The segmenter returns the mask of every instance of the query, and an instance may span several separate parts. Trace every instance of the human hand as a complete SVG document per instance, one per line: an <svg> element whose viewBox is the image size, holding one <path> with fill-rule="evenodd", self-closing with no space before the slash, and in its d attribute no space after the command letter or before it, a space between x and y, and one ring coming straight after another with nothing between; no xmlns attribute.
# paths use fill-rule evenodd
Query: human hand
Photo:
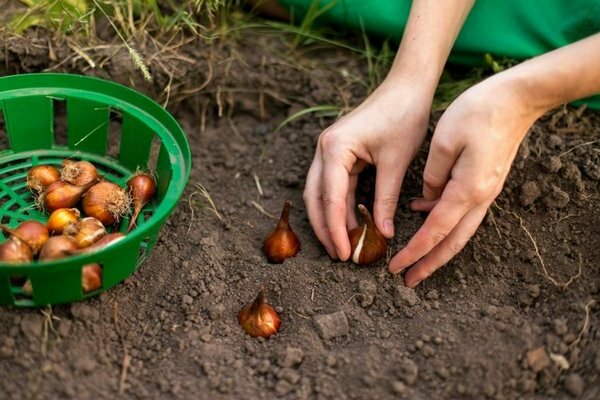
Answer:
<svg viewBox="0 0 600 400"><path fill-rule="evenodd" d="M415 200L411 203L412 210L430 212L424 223L404 248L391 259L389 267L390 272L397 273L409 268L405 275L405 286L414 287L457 254L474 234L484 217L488 208L500 192L518 148L527 131L539 116L539 112L529 109L513 82L499 74L471 88L454 101L439 120L433 136L423 176L424 181L423 198Z"/></svg>
<svg viewBox="0 0 600 400"><path fill-rule="evenodd" d="M307 176L304 198L311 224L317 236L331 257L348 260L351 250L347 231L357 226L355 211L355 192L358 175L367 164L374 164L377 168L374 210L374 220L379 230L389 239L394 233L393 220L401 185L406 169L421 145L425 135L429 116L432 91L421 90L414 81L410 82L393 81L384 83L357 108L325 130L319 138L313 161Z"/></svg>

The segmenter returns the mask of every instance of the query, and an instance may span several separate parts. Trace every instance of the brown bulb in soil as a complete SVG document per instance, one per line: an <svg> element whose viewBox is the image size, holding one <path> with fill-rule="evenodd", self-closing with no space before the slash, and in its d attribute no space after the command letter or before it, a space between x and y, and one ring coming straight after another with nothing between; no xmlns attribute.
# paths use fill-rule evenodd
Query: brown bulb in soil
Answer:
<svg viewBox="0 0 600 400"><path fill-rule="evenodd" d="M0 244L0 262L10 264L20 264L29 263L33 261L34 254L29 246L24 242L15 237L12 237Z"/></svg>
<svg viewBox="0 0 600 400"><path fill-rule="evenodd" d="M100 182L91 187L83 197L82 206L84 212L87 216L96 218L106 226L112 225L119 221L121 217L128 212L131 201L129 194L121 187L111 182Z"/></svg>
<svg viewBox="0 0 600 400"><path fill-rule="evenodd" d="M104 226L98 219L91 217L86 217L77 222L77 224L71 224L65 228L63 234L74 238L79 248L83 248L88 247L95 243L108 234Z"/></svg>
<svg viewBox="0 0 600 400"><path fill-rule="evenodd" d="M19 224L14 230L4 225L0 225L0 229L13 237L17 238L28 245L35 256L39 252L42 247L50 237L48 229L44 224L36 221L26 221Z"/></svg>
<svg viewBox="0 0 600 400"><path fill-rule="evenodd" d="M267 338L278 332L281 323L280 318L275 309L268 304L267 303L265 298L264 289L261 289L258 294L255 300L243 307L238 316L238 321L243 330L249 335L253 337L260 337Z"/></svg>
<svg viewBox="0 0 600 400"><path fill-rule="evenodd" d="M94 184L93 182L83 186L75 186L63 181L57 181L47 187L45 191L41 196L41 203L46 211L51 212L61 208L72 208L79 202L81 198L90 188Z"/></svg>
<svg viewBox="0 0 600 400"><path fill-rule="evenodd" d="M54 167L50 165L39 165L32 168L28 171L27 178L27 185L32 191L37 192L41 192L53 183L59 180L60 176L60 172Z"/></svg>
<svg viewBox="0 0 600 400"><path fill-rule="evenodd" d="M156 192L156 184L154 178L149 174L140 172L135 174L127 183L128 188L129 188L132 200L133 211L130 223L128 229L128 233L135 225L138 217L142 209L154 196Z"/></svg>
<svg viewBox="0 0 600 400"><path fill-rule="evenodd" d="M47 227L51 234L62 234L65 228L78 222L80 215L79 209L74 208L61 208L52 212L47 222Z"/></svg>
<svg viewBox="0 0 600 400"><path fill-rule="evenodd" d="M99 264L94 263L86 265L82 268L82 286L84 293L88 293L99 289L102 285L102 270Z"/></svg>
<svg viewBox="0 0 600 400"><path fill-rule="evenodd" d="M91 163L87 161L77 161L77 162L67 159L62 161L62 167L60 179L75 186L83 186L95 181L99 180L100 176L97 171L96 167Z"/></svg>
<svg viewBox="0 0 600 400"><path fill-rule="evenodd" d="M41 261L47 261L59 259L66 257L71 253L69 252L76 250L78 247L76 241L71 237L62 235L52 237L48 240L42 248L40 252L39 259Z"/></svg>
<svg viewBox="0 0 600 400"><path fill-rule="evenodd" d="M269 261L273 263L281 263L286 259L294 256L300 251L300 241L292 229L289 223L289 215L291 207L291 201L286 201L279 221L274 231L265 239L264 246L264 251Z"/></svg>
<svg viewBox="0 0 600 400"><path fill-rule="evenodd" d="M351 247L351 259L355 264L364 265L368 265L376 262L386 257L388 244L386 239L376 227L370 214L366 207L362 204L358 206L359 211L363 217L364 224L353 229L349 232L349 236Z"/></svg>
<svg viewBox="0 0 600 400"><path fill-rule="evenodd" d="M71 250L67 252L70 255L89 253L101 250L104 248L117 242L125 237L124 233L119 232L115 232L107 235L103 237L92 245L88 247Z"/></svg>

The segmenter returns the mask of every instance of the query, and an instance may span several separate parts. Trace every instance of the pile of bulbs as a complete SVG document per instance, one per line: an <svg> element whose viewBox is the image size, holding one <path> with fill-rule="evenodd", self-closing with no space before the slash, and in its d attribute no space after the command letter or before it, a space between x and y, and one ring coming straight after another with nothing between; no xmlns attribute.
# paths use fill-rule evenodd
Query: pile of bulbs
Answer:
<svg viewBox="0 0 600 400"><path fill-rule="evenodd" d="M351 259L355 264L366 265L372 264L386 257L388 245L386 239L376 227L371 215L366 207L362 204L357 207L364 220L364 224L348 231L351 247ZM238 315L238 321L243 330L250 336L267 338L278 332L281 321L277 311L267 303L263 289L261 289L256 299L242 308ZM281 263L286 259L295 256L300 250L300 241L290 226L289 217L292 202L286 201L282 213L275 230L270 233L265 240L263 249L268 260L273 263Z"/></svg>
<svg viewBox="0 0 600 400"><path fill-rule="evenodd" d="M11 264L27 264L35 260L46 261L61 259L69 256L97 251L123 238L124 234L120 232L108 233L106 228L114 225L132 209L132 215L127 233L133 228L141 210L154 196L156 189L155 179L149 174L137 171L127 182L127 189L122 188L117 184L103 180L95 166L87 161L74 161L67 159L62 161L62 167L60 171L52 165L39 165L30 169L27 176L27 186L37 197L36 202L39 207L50 214L45 225L37 221L25 221L13 229L0 224L0 230L9 235L8 239L0 244L0 262ZM98 263L85 265L82 269L82 289L86 293L98 290L102 285L102 269ZM33 296L33 289L30 281L25 281L21 289L25 295ZM16 283L21 284L21 278L15 278ZM81 209L75 208L80 203Z"/></svg>

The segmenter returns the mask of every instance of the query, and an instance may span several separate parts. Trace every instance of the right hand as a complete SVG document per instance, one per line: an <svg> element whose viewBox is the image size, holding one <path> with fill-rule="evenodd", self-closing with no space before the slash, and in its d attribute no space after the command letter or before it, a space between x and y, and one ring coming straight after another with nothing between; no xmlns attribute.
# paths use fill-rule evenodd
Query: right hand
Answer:
<svg viewBox="0 0 600 400"><path fill-rule="evenodd" d="M402 181L408 166L421 146L426 133L432 97L431 91L421 90L415 81L399 82L385 82L376 89L361 105L328 128L320 135L312 164L308 172L304 196L310 222L316 235L332 258L346 261L352 253L347 231L357 226L355 211L355 192L358 176L368 163L376 166L376 179L374 212L374 220L379 230L390 239L394 234L393 221Z"/></svg>

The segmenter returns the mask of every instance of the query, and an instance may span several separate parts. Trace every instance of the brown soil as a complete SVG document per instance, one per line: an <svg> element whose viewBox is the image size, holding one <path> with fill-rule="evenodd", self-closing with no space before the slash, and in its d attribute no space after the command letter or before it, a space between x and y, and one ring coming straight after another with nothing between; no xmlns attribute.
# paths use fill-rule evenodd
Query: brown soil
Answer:
<svg viewBox="0 0 600 400"><path fill-rule="evenodd" d="M366 95L366 62L345 50L312 48L285 58L285 45L278 36L247 31L229 40L189 43L152 59L155 50L148 43L140 46L154 73L155 85L144 84L132 67L126 51L115 41L112 47L87 50L100 66L94 70L65 43L53 41L49 53L47 34L41 29L21 38L4 38L0 59L2 74L48 69L95 74L136 86L162 101L167 100L190 138L194 163L189 188L163 231L151 257L126 282L90 301L43 310L0 309L0 392L3 398L145 398L198 398L205 399L262 398L384 399L393 398L563 398L574 395L589 399L600 398L600 320L599 316L600 272L600 113L566 107L554 111L537 123L523 143L505 188L478 232L460 256L413 291L404 289L401 277L389 275L384 265L367 268L330 261L310 229L301 196L316 137L333 120L307 116L285 127L275 139L271 133L281 120L304 107L320 104L355 104ZM294 202L291 221L304 246L298 256L280 265L267 264L261 250L262 240L276 223L256 206L276 216L287 198ZM237 325L237 311L255 296L261 284L267 288L269 301L279 310L283 322L279 334L266 341L248 338ZM408 210L408 199L419 194L426 151L421 152L408 173L397 215L398 234L391 244L394 251L400 250L426 217ZM317 316L343 311L349 326L346 335L324 340L316 327ZM198 192L199 183L207 189L223 219L219 220ZM365 173L360 195L368 203L372 187L372 171ZM264 144L268 144L264 161L258 162ZM440 115L432 114L432 128Z"/></svg>

